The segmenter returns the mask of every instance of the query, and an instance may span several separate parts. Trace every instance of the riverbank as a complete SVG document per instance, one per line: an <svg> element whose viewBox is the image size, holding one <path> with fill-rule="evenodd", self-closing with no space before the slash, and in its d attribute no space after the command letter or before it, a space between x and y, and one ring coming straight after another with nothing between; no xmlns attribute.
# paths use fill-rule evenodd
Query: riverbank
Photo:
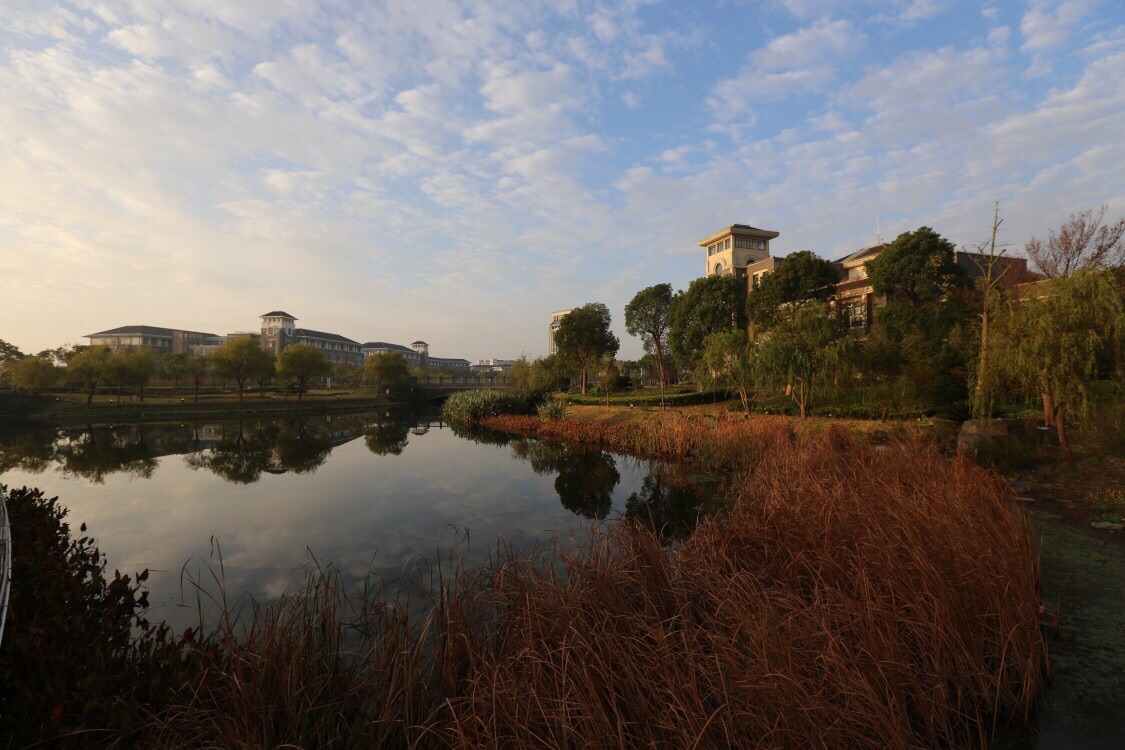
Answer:
<svg viewBox="0 0 1125 750"><path fill-rule="evenodd" d="M103 424L157 421L188 421L250 417L267 417L367 410L399 405L398 400L366 391L313 391L299 399L295 396L247 394L240 400L236 394L209 394L196 400L190 396L146 396L144 401L126 396L119 402L114 396L97 396L91 404L85 403L85 396L72 394L39 398L35 400L9 401L6 409L0 409L0 419L19 420L45 424Z"/></svg>
<svg viewBox="0 0 1125 750"><path fill-rule="evenodd" d="M727 511L702 520L695 533L669 551L658 529L640 519L600 524L576 550L572 539L552 540L519 556L502 545L489 566L440 574L426 619L414 619L375 582L358 594L332 572L317 570L270 607L243 607L243 621L221 619L215 628L151 640L122 667L146 675L145 684L127 694L131 709L84 717L81 704L59 706L50 684L68 684L67 619L85 615L52 594L52 581L35 581L25 559L15 577L52 627L25 642L45 687L27 683L19 695L28 704L3 706L25 742L53 742L74 732L120 746L410 746L471 747L527 744L529 736L545 746L596 745L613 736L632 746L752 746L943 747L976 745L1006 721L1020 722L1034 701L1044 676L1033 537L1003 484L968 462L950 459L932 445L899 441L878 447L837 427L803 435L777 419L741 420L740 448L755 457L752 475L741 476ZM108 664L81 666L93 692ZM43 653L60 655L47 668Z"/></svg>

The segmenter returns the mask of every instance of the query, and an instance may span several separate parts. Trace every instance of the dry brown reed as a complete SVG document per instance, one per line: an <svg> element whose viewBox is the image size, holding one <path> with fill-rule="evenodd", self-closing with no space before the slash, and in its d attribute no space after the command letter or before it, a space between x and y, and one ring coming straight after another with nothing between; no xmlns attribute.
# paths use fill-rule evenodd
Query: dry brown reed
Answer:
<svg viewBox="0 0 1125 750"><path fill-rule="evenodd" d="M671 551L645 525L621 522L598 527L578 550L553 550L530 559L505 550L493 565L442 583L434 610L419 624L408 624L402 609L374 595L358 607L362 638L350 649L337 615L347 606L339 579L321 576L284 606L259 612L248 639L230 632L195 649L203 668L154 728L154 745L175 746L628 747L986 747L998 722L1027 719L1045 676L1034 535L1008 490L982 469L920 445L871 446L838 429L798 440L779 422L769 421L742 444L755 455L735 505L724 517L704 520L683 546ZM692 441L689 430L645 439Z"/></svg>
<svg viewBox="0 0 1125 750"><path fill-rule="evenodd" d="M529 416L501 415L484 419L480 424L486 428L556 441L582 444L639 456L660 457L690 461L710 469L737 469L753 463L762 451L782 450L796 439L789 419L781 416L746 419L740 415L721 414L716 416L693 415L684 416L674 412L664 419L651 421L618 424L570 418L548 421Z"/></svg>

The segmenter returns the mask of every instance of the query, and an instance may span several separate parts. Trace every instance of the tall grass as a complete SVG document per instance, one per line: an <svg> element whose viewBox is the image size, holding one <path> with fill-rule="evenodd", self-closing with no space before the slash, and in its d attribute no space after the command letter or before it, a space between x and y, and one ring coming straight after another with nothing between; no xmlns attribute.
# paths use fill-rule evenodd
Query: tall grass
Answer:
<svg viewBox="0 0 1125 750"><path fill-rule="evenodd" d="M456 391L443 403L442 414L447 421L462 426L470 426L478 424L484 419L501 414L527 414L533 411L534 401L528 396L501 391L489 390Z"/></svg>
<svg viewBox="0 0 1125 750"><path fill-rule="evenodd" d="M721 518L703 520L692 536L672 551L646 526L623 521L598 527L578 549L555 546L528 557L500 548L492 565L437 581L432 610L414 623L399 600L376 591L352 596L335 575L317 575L274 608L255 610L247 636L228 627L191 645L199 668L148 728L155 746L486 747L561 746L776 747L962 747L987 745L997 724L1027 718L1046 674L1045 646L1039 630L1038 572L1033 533L1007 488L970 462L946 458L928 446L901 444L875 448L836 428L818 436L796 438L776 421L742 436L755 457L732 510Z"/></svg>

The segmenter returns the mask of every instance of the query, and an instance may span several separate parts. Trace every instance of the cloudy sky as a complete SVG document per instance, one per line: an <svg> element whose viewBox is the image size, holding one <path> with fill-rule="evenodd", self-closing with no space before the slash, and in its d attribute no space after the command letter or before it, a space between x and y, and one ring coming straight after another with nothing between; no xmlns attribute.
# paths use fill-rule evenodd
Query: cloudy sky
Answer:
<svg viewBox="0 0 1125 750"><path fill-rule="evenodd" d="M705 265L695 241L734 222L780 231L775 255L806 248L832 260L876 239L929 224L960 246L986 239L994 199L1003 202L1004 239L1016 249L1079 209L1108 203L1113 216L1125 215L1125 10L1122 1L792 0L743 1L453 0L0 0L0 337L32 352L122 324L146 324L218 332L255 329L263 312L286 309L304 326L360 340L429 341L434 355L476 358L545 354L548 313L594 300L609 305L627 358L641 349L623 330L623 305L641 288L664 281L684 289Z"/></svg>

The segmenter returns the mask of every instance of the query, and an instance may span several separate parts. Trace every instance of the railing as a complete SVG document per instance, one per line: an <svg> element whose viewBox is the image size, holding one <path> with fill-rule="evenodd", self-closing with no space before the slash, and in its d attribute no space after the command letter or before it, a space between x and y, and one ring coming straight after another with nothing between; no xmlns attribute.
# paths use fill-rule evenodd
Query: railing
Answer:
<svg viewBox="0 0 1125 750"><path fill-rule="evenodd" d="M8 606L11 577L11 536L9 520L6 508L6 495L0 490L0 644L2 642Z"/></svg>

